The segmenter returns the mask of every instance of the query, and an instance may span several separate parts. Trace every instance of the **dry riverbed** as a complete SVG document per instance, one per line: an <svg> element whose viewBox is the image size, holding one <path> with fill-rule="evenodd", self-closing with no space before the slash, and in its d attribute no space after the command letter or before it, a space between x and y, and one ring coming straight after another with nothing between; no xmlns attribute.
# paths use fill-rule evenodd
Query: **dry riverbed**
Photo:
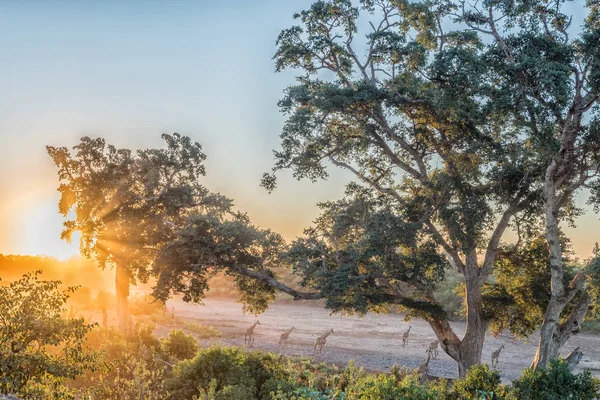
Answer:
<svg viewBox="0 0 600 400"><path fill-rule="evenodd" d="M381 315L369 314L363 317L331 315L327 310L309 303L274 303L265 313L258 316L260 323L256 328L254 348L294 356L312 356L314 339L331 328L335 331L329 338L321 356L314 357L315 361L323 361L343 365L352 359L359 366L372 371L387 371L395 364L415 368L424 361L428 344L436 339L427 322L417 319L406 322L401 315ZM170 301L167 305L169 312L173 306L178 318L206 325L212 325L224 334L221 338L201 340L201 345L205 347L215 344L244 347L244 332L257 318L252 315L243 313L241 304L229 299L207 299L204 306L189 304L178 301ZM535 353L537 337L533 337L528 341L514 341L510 335L503 334L498 337L487 336L483 352L483 361L489 363L492 352L504 343L505 347L500 356L498 367L504 382L516 379L530 363ZM585 354L578 369L591 368L594 375L600 376L600 338L594 335L578 334L563 349L563 354L567 354L579 345ZM456 378L456 365L450 357L440 351L438 358L430 361L430 374L441 377ZM279 335L292 326L296 328L290 337L288 346L282 352L278 345ZM408 346L402 347L401 336L412 325ZM168 334L169 326L157 326L157 334L162 336ZM453 326L460 337L464 331L463 324L456 322Z"/></svg>

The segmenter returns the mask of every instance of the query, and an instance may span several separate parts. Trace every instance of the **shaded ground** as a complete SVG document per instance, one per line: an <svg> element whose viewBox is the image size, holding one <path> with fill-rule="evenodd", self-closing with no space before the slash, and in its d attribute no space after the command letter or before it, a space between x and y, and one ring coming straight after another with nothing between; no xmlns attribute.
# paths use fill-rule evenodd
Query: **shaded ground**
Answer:
<svg viewBox="0 0 600 400"><path fill-rule="evenodd" d="M342 365L353 359L360 366L373 371L386 371L396 363L415 369L425 358L425 348L436 338L427 323L416 318L406 323L401 315L381 315L369 314L362 318L330 315L328 311L313 305L295 302L274 304L263 314L258 317L260 324L256 327L254 348L296 356L312 356L314 338L333 327L334 333L329 338L321 356L314 357L315 361L325 361ZM170 311L173 306L177 317L215 326L224 334L222 338L201 341L202 347L216 343L229 346L244 346L244 332L256 319L253 315L243 314L241 305L233 300L207 299L204 306L189 304L178 301L170 301L167 306ZM509 335L487 336L484 348L482 361L489 363L491 353L504 343L505 347L501 354L498 368L504 382L517 378L530 363L535 353L537 338L533 337L529 342L515 341ZM595 375L600 376L600 340L596 335L578 334L564 347L563 354L568 354L575 346L580 346L584 353L579 369L590 368ZM440 351L439 358L430 361L430 375L452 378L456 377L456 365L450 357ZM282 352L278 345L279 335L293 325L297 329L291 334L288 346ZM401 347L401 336L410 324L412 328L408 346ZM460 337L465 329L460 322L452 325ZM167 329L159 327L159 334L166 334Z"/></svg>

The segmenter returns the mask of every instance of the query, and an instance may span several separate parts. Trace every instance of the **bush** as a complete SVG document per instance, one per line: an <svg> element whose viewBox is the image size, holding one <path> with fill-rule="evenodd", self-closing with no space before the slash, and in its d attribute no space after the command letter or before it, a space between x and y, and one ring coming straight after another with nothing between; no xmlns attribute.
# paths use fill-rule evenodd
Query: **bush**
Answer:
<svg viewBox="0 0 600 400"><path fill-rule="evenodd" d="M174 330L169 333L167 338L162 341L163 348L166 354L178 360L184 360L192 358L195 356L198 350L198 343L196 339L180 330Z"/></svg>
<svg viewBox="0 0 600 400"><path fill-rule="evenodd" d="M568 400L566 399L589 400L600 398L600 382L590 374L587 370L580 374L576 375L569 370L565 361L559 360L552 360L547 369L525 370L521 378L513 382L511 392L508 398L512 400Z"/></svg>
<svg viewBox="0 0 600 400"><path fill-rule="evenodd" d="M87 373L82 377L70 382L69 386L77 394L76 398L86 399L131 400L142 398L149 400L157 400L167 398L167 393L164 387L164 382L169 375L168 365L164 362L160 342L152 333L153 327L148 325L137 325L131 334L123 334L116 329L108 328L96 328L87 337L87 345L100 352L102 368L98 371Z"/></svg>
<svg viewBox="0 0 600 400"><path fill-rule="evenodd" d="M429 392L428 387L420 384L417 375L410 375L399 381L392 375L382 374L377 375L369 375L360 379L350 386L347 391L347 395L349 399L366 400L394 400L398 399L425 400L438 400Z"/></svg>
<svg viewBox="0 0 600 400"><path fill-rule="evenodd" d="M20 279L7 286L0 286L0 352L0 394L12 393L33 398L50 398L55 397L46 391L59 395L54 388L60 389L61 382L67 379L72 379L96 367L96 354L85 347L85 335L94 327L81 319L64 317L66 310L65 305L74 288L60 291L60 281L49 281L39 280L40 272L25 275Z"/></svg>
<svg viewBox="0 0 600 400"><path fill-rule="evenodd" d="M171 391L174 399L189 399L210 391L217 393L227 386L239 386L247 389L248 399L256 398L258 392L249 371L244 365L245 354L236 348L224 348L213 347L200 351L194 359L181 362L175 368L173 372L173 378L169 381L167 386ZM215 383L211 383L214 379Z"/></svg>
<svg viewBox="0 0 600 400"><path fill-rule="evenodd" d="M464 319L464 298L460 293L464 284L464 276L453 270L446 270L446 279L435 286L434 296L438 303L442 305L444 309L452 319L456 320L460 319Z"/></svg>
<svg viewBox="0 0 600 400"><path fill-rule="evenodd" d="M479 399L492 400L503 399L505 394L501 383L500 374L496 371L490 371L488 364L480 364L472 367L468 370L465 379L455 381L453 388L453 394L456 399Z"/></svg>

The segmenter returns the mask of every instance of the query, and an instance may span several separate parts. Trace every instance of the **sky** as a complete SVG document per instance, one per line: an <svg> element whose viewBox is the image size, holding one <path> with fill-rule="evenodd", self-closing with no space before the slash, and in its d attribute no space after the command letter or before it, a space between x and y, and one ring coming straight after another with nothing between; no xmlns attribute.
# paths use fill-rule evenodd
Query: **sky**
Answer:
<svg viewBox="0 0 600 400"><path fill-rule="evenodd" d="M57 212L57 172L45 151L45 145L72 147L83 136L101 136L118 147L145 148L163 145L159 135L164 132L180 132L201 143L207 156L205 186L234 198L238 208L247 212L257 225L270 228L291 239L300 234L317 215L316 202L340 198L349 175L332 169L330 180L314 183L294 180L288 172L281 174L278 189L270 195L259 186L260 176L273 166L272 150L279 147L279 134L285 118L278 110L277 103L286 87L294 83L294 72L275 73L272 58L278 33L293 23L292 15L311 4L310 0L132 1L29 1L0 2L0 215L0 254L43 254L65 258L77 252L77 246L60 241L62 218ZM579 219L579 228L573 231L575 250L583 256L589 255L600 226L597 216L589 213Z"/></svg>
<svg viewBox="0 0 600 400"><path fill-rule="evenodd" d="M0 92L0 219L0 253L49 254L65 258L77 249L59 240L62 218L57 213L57 175L44 146L72 146L84 135L105 137L107 141L121 147L139 148L161 146L160 133L179 132L201 143L208 157L205 184L211 189L233 197L240 210L247 211L256 223L277 230L289 239L301 233L317 215L316 202L339 197L343 189L344 179L318 183L298 182L283 174L279 189L270 195L259 186L260 178L273 164L272 150L279 146L278 136L284 120L276 105L285 87L295 82L293 73L275 73L272 58L278 33L292 23L292 15L311 2L273 0L251 1L137 1L3 2L0 6Z"/></svg>

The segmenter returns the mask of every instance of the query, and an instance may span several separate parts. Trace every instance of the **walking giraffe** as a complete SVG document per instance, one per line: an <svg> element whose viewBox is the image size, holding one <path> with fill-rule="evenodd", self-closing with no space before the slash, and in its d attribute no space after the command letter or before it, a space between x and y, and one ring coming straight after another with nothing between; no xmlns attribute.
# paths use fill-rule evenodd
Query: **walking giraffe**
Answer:
<svg viewBox="0 0 600 400"><path fill-rule="evenodd" d="M428 375L429 369L428 365L431 357L431 353L428 353L426 360L418 367L417 371L419 375L419 379L422 383L426 380Z"/></svg>
<svg viewBox="0 0 600 400"><path fill-rule="evenodd" d="M412 327L409 325L408 331L407 329L403 334L402 339L402 345L403 347L407 345L405 344L408 344L409 334Z"/></svg>
<svg viewBox="0 0 600 400"><path fill-rule="evenodd" d="M256 325L260 325L260 324L259 320L256 320L256 322L248 328L246 329L245 334L244 340L246 345L248 345L252 348L254 341L254 330L256 326Z"/></svg>
<svg viewBox="0 0 600 400"><path fill-rule="evenodd" d="M315 342L313 351L313 355L321 354L323 348L326 343L326 340L328 336L334 332L333 329L331 329L323 334L317 338Z"/></svg>
<svg viewBox="0 0 600 400"><path fill-rule="evenodd" d="M430 343L429 347L426 350L426 354L430 354L431 355L433 359L437 359L438 354L439 354L438 350L438 346L439 342L438 340L435 341Z"/></svg>
<svg viewBox="0 0 600 400"><path fill-rule="evenodd" d="M497 366L498 362L499 356L501 352L504 347L504 345L500 345L502 346L497 350L493 352L492 352L491 356L492 368L494 368Z"/></svg>
<svg viewBox="0 0 600 400"><path fill-rule="evenodd" d="M285 345L286 345L290 335L295 328L296 327L292 327L280 335L279 346L281 347L285 347Z"/></svg>

